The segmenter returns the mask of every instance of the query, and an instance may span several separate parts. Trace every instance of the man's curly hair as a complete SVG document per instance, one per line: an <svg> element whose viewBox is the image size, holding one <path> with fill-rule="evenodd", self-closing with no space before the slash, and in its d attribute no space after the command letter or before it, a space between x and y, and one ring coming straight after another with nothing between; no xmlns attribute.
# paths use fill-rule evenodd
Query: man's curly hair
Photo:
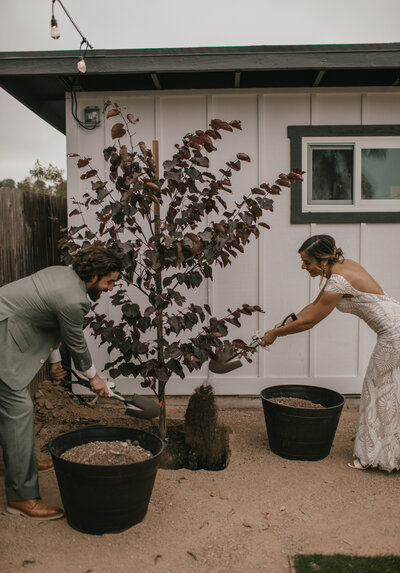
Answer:
<svg viewBox="0 0 400 573"><path fill-rule="evenodd" d="M96 245L91 246L81 250L73 257L72 266L75 271L84 282L90 282L96 274L98 278L98 280L105 276L106 276L113 272L121 272L122 268L122 263L120 258L114 250Z"/></svg>

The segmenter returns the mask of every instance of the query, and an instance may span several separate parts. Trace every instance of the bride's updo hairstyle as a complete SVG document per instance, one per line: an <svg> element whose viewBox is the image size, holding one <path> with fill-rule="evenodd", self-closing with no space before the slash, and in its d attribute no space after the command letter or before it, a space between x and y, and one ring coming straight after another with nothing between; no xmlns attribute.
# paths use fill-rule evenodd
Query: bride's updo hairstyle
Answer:
<svg viewBox="0 0 400 573"><path fill-rule="evenodd" d="M343 252L341 248L336 247L334 238L328 235L320 234L322 235L315 235L309 238L303 243L298 251L299 254L303 252L311 258L315 258L322 268L322 262L326 262L330 267L337 262L342 263L344 259Z"/></svg>

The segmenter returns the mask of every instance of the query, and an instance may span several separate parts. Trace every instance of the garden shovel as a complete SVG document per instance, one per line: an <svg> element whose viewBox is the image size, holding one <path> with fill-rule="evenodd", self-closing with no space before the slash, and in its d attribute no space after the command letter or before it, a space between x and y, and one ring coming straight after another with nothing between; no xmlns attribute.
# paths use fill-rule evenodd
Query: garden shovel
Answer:
<svg viewBox="0 0 400 573"><path fill-rule="evenodd" d="M156 403L151 398L134 394L130 400L125 399L120 393L114 391L115 383L112 382L107 384L109 391L108 397L117 399L121 401L125 404L126 408L125 414L133 417L145 419L152 419L160 415L160 409ZM81 377L72 369L63 365L63 369L72 374L78 379L72 382L78 383L90 389L89 381Z"/></svg>
<svg viewBox="0 0 400 573"><path fill-rule="evenodd" d="M224 374L232 371L242 366L241 360L233 360L240 354L237 353L225 360L213 360L215 359L210 360L209 367L210 371L217 374ZM256 348L261 344L262 338L257 336L253 338L253 344L250 345L254 348ZM294 321L297 320L297 316L293 312L286 317L280 325L281 326L285 325L286 321L290 318Z"/></svg>

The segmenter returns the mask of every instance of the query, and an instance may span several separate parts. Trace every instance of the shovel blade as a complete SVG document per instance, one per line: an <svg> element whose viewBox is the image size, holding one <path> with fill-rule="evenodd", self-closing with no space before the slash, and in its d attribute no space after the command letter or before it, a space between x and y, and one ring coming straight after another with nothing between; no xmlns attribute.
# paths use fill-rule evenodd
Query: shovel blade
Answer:
<svg viewBox="0 0 400 573"><path fill-rule="evenodd" d="M209 370L214 373L219 374L223 374L228 373L242 366L242 362L240 360L230 361L225 361L210 360L209 366Z"/></svg>
<svg viewBox="0 0 400 573"><path fill-rule="evenodd" d="M160 412L159 406L150 398L146 396L142 396L135 394L129 401L125 401L127 407L124 414L134 417L144 419L152 419L159 416ZM132 407L129 407L131 403Z"/></svg>

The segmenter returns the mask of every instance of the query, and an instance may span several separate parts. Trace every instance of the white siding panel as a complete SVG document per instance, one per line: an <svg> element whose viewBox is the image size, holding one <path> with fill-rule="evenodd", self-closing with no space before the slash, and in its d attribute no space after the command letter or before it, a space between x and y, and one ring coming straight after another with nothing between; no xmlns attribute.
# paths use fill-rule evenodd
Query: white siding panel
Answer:
<svg viewBox="0 0 400 573"><path fill-rule="evenodd" d="M183 136L198 129L206 130L207 124L207 117L206 96L194 96L163 96L159 98L159 116L157 122L157 127L160 150L160 173L162 176L163 170L162 165L165 160L170 160L176 151L175 144L181 144ZM181 291L186 298L186 304L194 303L199 304L204 304L208 302L207 287L205 280L198 289L182 289ZM168 387L168 393L185 393L185 385L179 379L174 381L170 381ZM196 379L195 385L207 377L207 368L205 365L202 370L194 373L190 378ZM183 339L182 334L178 338Z"/></svg>
<svg viewBox="0 0 400 573"><path fill-rule="evenodd" d="M175 151L174 144L177 143L181 144L183 136L198 129L206 129L206 100L206 96L161 96L160 99L159 111L160 115L159 119L160 131L160 152L162 156L162 161L170 158Z"/></svg>
<svg viewBox="0 0 400 573"><path fill-rule="evenodd" d="M133 141L134 147L140 141L144 141L149 148L152 148L152 143L156 136L156 97L140 97L142 96L131 97L125 94L120 94L110 98L112 102L116 102L127 113L131 113L140 120L136 123L129 126L133 137ZM99 304L98 312L108 312L108 316L116 322L120 322L120 309L113 306L110 302L110 298L103 296L101 300L101 307ZM136 288L133 285L128 291L133 301L140 305L143 309L150 305L145 296ZM113 140L111 137L111 127L121 120L116 116L106 120L105 139L105 147L113 144ZM103 358L103 363L114 357L115 352L108 356L105 345L99 348L97 342L97 346L94 350L96 357L96 364L101 364L101 358ZM131 392L141 392L140 382L131 378L129 380L132 388ZM130 149L130 140L127 134L121 141ZM124 240L129 240L131 237L129 233L124 236ZM135 151L139 151L137 147Z"/></svg>
<svg viewBox="0 0 400 573"><path fill-rule="evenodd" d="M368 93L363 98L363 123L368 124L400 124L400 94L394 93Z"/></svg>
<svg viewBox="0 0 400 573"><path fill-rule="evenodd" d="M119 94L114 97L106 98L118 104L127 113L132 113L134 117L140 119L137 123L130 125L130 130L133 135L133 143L135 151L140 151L136 144L140 141L144 141L149 148L152 148L152 144L153 140L156 136L156 98L139 96L132 97L125 94ZM133 301L141 306L143 309L150 305L145 296L132 285L128 291ZM106 120L105 141L105 146L113 145L114 141L111 137L111 127L122 120L116 116ZM102 296L101 304L105 305L107 300L109 317L118 323L120 320L120 309L113 306L110 302L110 298ZM108 360L114 357L115 352L109 357L105 352L104 346L95 350L96 354L102 353L104 358ZM130 379L134 384L132 391L140 391L140 382ZM121 141L130 149L131 142L127 134ZM124 240L130 240L132 236L128 233L124 236ZM98 312L102 312L102 307L99 306ZM95 363L98 363L99 357Z"/></svg>
<svg viewBox="0 0 400 573"><path fill-rule="evenodd" d="M130 125L130 131L134 134L133 141L135 145L140 141L144 141L150 148L155 135L155 97L130 97L126 95L118 95L110 98L112 102L116 103L123 108L125 113L132 113L134 117L140 120L136 123ZM107 145L112 145L113 141L111 137L111 126L122 121L117 115L105 121L106 125L105 141ZM121 141L129 147L129 139L126 135Z"/></svg>
<svg viewBox="0 0 400 573"><path fill-rule="evenodd" d="M236 159L236 154L242 152L247 153L251 159L251 163L241 162L241 171L232 173L232 195L226 194L224 198L230 206L234 209L234 201L240 202L243 195L248 193L250 189L258 184L258 120L257 99L256 95L226 96L217 95L212 97L209 113L211 119L216 118L227 121L236 120L242 120L242 131L234 129L232 133L221 131L222 141L215 142L219 151L212 155L213 170L216 174L219 168L227 168L224 162ZM259 304L259 288L258 243L253 238L250 243L245 249L245 253L239 253L237 258L233 260L232 265L224 269L216 268L215 273L215 279L212 285L213 299L213 311L216 317L226 316L228 307L233 310L245 303L252 305ZM230 327L230 332L233 338L241 338L246 341L250 342L251 338L258 329L258 318L257 313L250 317L243 314L241 320L242 328ZM258 357L250 364L245 361L243 367L231 373L229 378L257 377L258 369ZM213 220L218 220L218 216L213 216ZM225 209L221 208L221 216Z"/></svg>
<svg viewBox="0 0 400 573"><path fill-rule="evenodd" d="M86 130L79 125L72 116L70 100L66 99L67 148L67 154L77 154L83 157L90 157L92 167L98 169L100 178L105 177L105 163L103 155L103 149L105 145L105 135L106 125L103 119L99 127L91 131ZM91 189L91 180L81 180L80 175L90 168L78 169L77 164L78 157L68 157L67 162L68 196L68 209L70 213L75 207L74 201L81 201L84 193ZM102 370L104 365L108 358L104 347L99 348L98 341L91 335L88 328L85 334L93 360L98 370ZM105 99L102 94L77 94L78 104L77 117L83 121L83 111L86 106L97 106L102 110ZM94 229L98 226L94 213L84 212L85 222ZM102 300L99 307L99 311L112 315L108 297ZM69 218L70 225L76 226L82 224L80 215Z"/></svg>
<svg viewBox="0 0 400 573"><path fill-rule="evenodd" d="M315 352L315 376L320 377L358 377L358 339L359 319L351 315L343 313L335 309L329 316L315 327L312 332ZM360 234L359 225L317 225L316 234L330 234L334 237L338 246L342 248L346 257L358 261L360 256ZM319 278L312 279L315 298L317 296L320 282Z"/></svg>
<svg viewBox="0 0 400 573"><path fill-rule="evenodd" d="M350 94L330 93L328 94L314 94L312 97L312 124L316 125L361 124L361 94Z"/></svg>
<svg viewBox="0 0 400 573"><path fill-rule="evenodd" d="M87 130L81 127L72 116L69 97L66 101L67 145L67 154L77 154L83 157L87 157L91 158L91 165L99 171L99 176L103 178L105 165L103 154L105 127L104 120L99 127L94 130ZM68 199L69 211L75 208L74 201L76 200L80 201L83 195L87 190L91 190L91 180L81 180L80 177L88 168L78 169L77 164L78 157L68 157L67 162L68 194ZM76 115L83 122L83 118L84 108L88 106L97 106L102 110L104 101L101 95L78 94L78 107ZM95 216L90 213L85 213L85 220L90 225L95 223ZM80 216L75 216L70 221L72 225L78 225L82 224L82 220Z"/></svg>
<svg viewBox="0 0 400 573"><path fill-rule="evenodd" d="M283 188L281 195L274 197L274 211L267 219L272 229L263 231L262 243L263 249L263 259L260 264L263 278L263 306L265 310L263 331L271 328L288 314L299 310L309 303L309 286L307 278L301 270L300 258L297 252L298 248L309 235L309 225L290 225L290 190ZM290 165L290 141L287 136L287 125L307 125L310 121L310 94L285 95L281 94L263 97L263 134L264 142L262 170L263 179L272 184L276 176L281 172L287 172L292 168L301 166ZM309 372L309 334L305 333L294 337L280 338L271 348L270 352L262 351L262 355L265 365L265 375L268 380L268 386L279 382L279 378L292 377L307 377Z"/></svg>

